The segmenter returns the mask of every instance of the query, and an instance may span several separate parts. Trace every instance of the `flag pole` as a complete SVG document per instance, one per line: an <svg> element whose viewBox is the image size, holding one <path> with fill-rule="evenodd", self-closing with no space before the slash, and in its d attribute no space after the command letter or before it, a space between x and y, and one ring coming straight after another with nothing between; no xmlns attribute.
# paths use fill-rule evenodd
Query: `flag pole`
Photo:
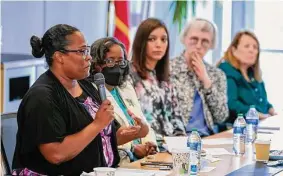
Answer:
<svg viewBox="0 0 283 176"><path fill-rule="evenodd" d="M110 23L109 25L110 21L110 18L109 20L110 16L110 10L111 0L108 0L107 7L107 16L106 31L106 36L109 37L109 27Z"/></svg>

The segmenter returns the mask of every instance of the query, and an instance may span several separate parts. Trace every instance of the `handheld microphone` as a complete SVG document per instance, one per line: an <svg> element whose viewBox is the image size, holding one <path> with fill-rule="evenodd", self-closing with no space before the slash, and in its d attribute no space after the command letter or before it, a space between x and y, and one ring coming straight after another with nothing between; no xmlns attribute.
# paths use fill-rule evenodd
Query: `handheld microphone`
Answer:
<svg viewBox="0 0 283 176"><path fill-rule="evenodd" d="M104 101L106 98L105 83L105 79L103 74L101 73L96 73L93 78L94 79L94 83L95 83L98 89L101 100Z"/></svg>

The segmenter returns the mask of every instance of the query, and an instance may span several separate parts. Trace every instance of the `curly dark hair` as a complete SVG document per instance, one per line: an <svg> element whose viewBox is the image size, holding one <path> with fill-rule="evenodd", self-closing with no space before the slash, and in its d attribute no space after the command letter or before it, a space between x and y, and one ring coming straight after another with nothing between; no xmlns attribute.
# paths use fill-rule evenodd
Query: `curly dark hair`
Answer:
<svg viewBox="0 0 283 176"><path fill-rule="evenodd" d="M90 80L92 80L94 74L101 72L101 66L105 64L105 59L107 52L109 52L111 47L114 45L118 45L122 48L124 56L124 59L127 60L127 56L126 51L124 44L114 37L107 37L96 40L91 46L90 53L90 54L92 58L92 61L90 69ZM128 65L125 69L122 82L125 82L129 74L129 67Z"/></svg>

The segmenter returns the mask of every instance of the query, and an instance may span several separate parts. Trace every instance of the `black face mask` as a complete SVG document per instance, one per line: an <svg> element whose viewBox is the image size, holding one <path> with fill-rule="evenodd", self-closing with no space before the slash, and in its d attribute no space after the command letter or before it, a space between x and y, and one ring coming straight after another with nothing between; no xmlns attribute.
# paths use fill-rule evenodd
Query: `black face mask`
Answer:
<svg viewBox="0 0 283 176"><path fill-rule="evenodd" d="M120 68L120 66L116 64L114 67L104 67L101 71L105 78L105 82L109 85L114 86L119 86L123 84L123 80L124 76L125 68L124 69Z"/></svg>

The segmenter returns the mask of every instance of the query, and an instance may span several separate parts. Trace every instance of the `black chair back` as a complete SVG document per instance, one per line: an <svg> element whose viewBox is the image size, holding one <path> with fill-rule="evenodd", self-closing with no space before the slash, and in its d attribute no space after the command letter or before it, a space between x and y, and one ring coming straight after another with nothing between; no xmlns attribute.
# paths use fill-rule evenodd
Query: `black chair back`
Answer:
<svg viewBox="0 0 283 176"><path fill-rule="evenodd" d="M5 172L1 174L4 175L11 175L12 167L12 163L14 152L16 141L16 136L18 127L17 124L17 113L7 113L5 114L1 114L1 162L3 163L2 168L2 170Z"/></svg>
<svg viewBox="0 0 283 176"><path fill-rule="evenodd" d="M6 154L2 139L1 137L1 155L2 171L2 175L11 175L11 172L8 160Z"/></svg>

